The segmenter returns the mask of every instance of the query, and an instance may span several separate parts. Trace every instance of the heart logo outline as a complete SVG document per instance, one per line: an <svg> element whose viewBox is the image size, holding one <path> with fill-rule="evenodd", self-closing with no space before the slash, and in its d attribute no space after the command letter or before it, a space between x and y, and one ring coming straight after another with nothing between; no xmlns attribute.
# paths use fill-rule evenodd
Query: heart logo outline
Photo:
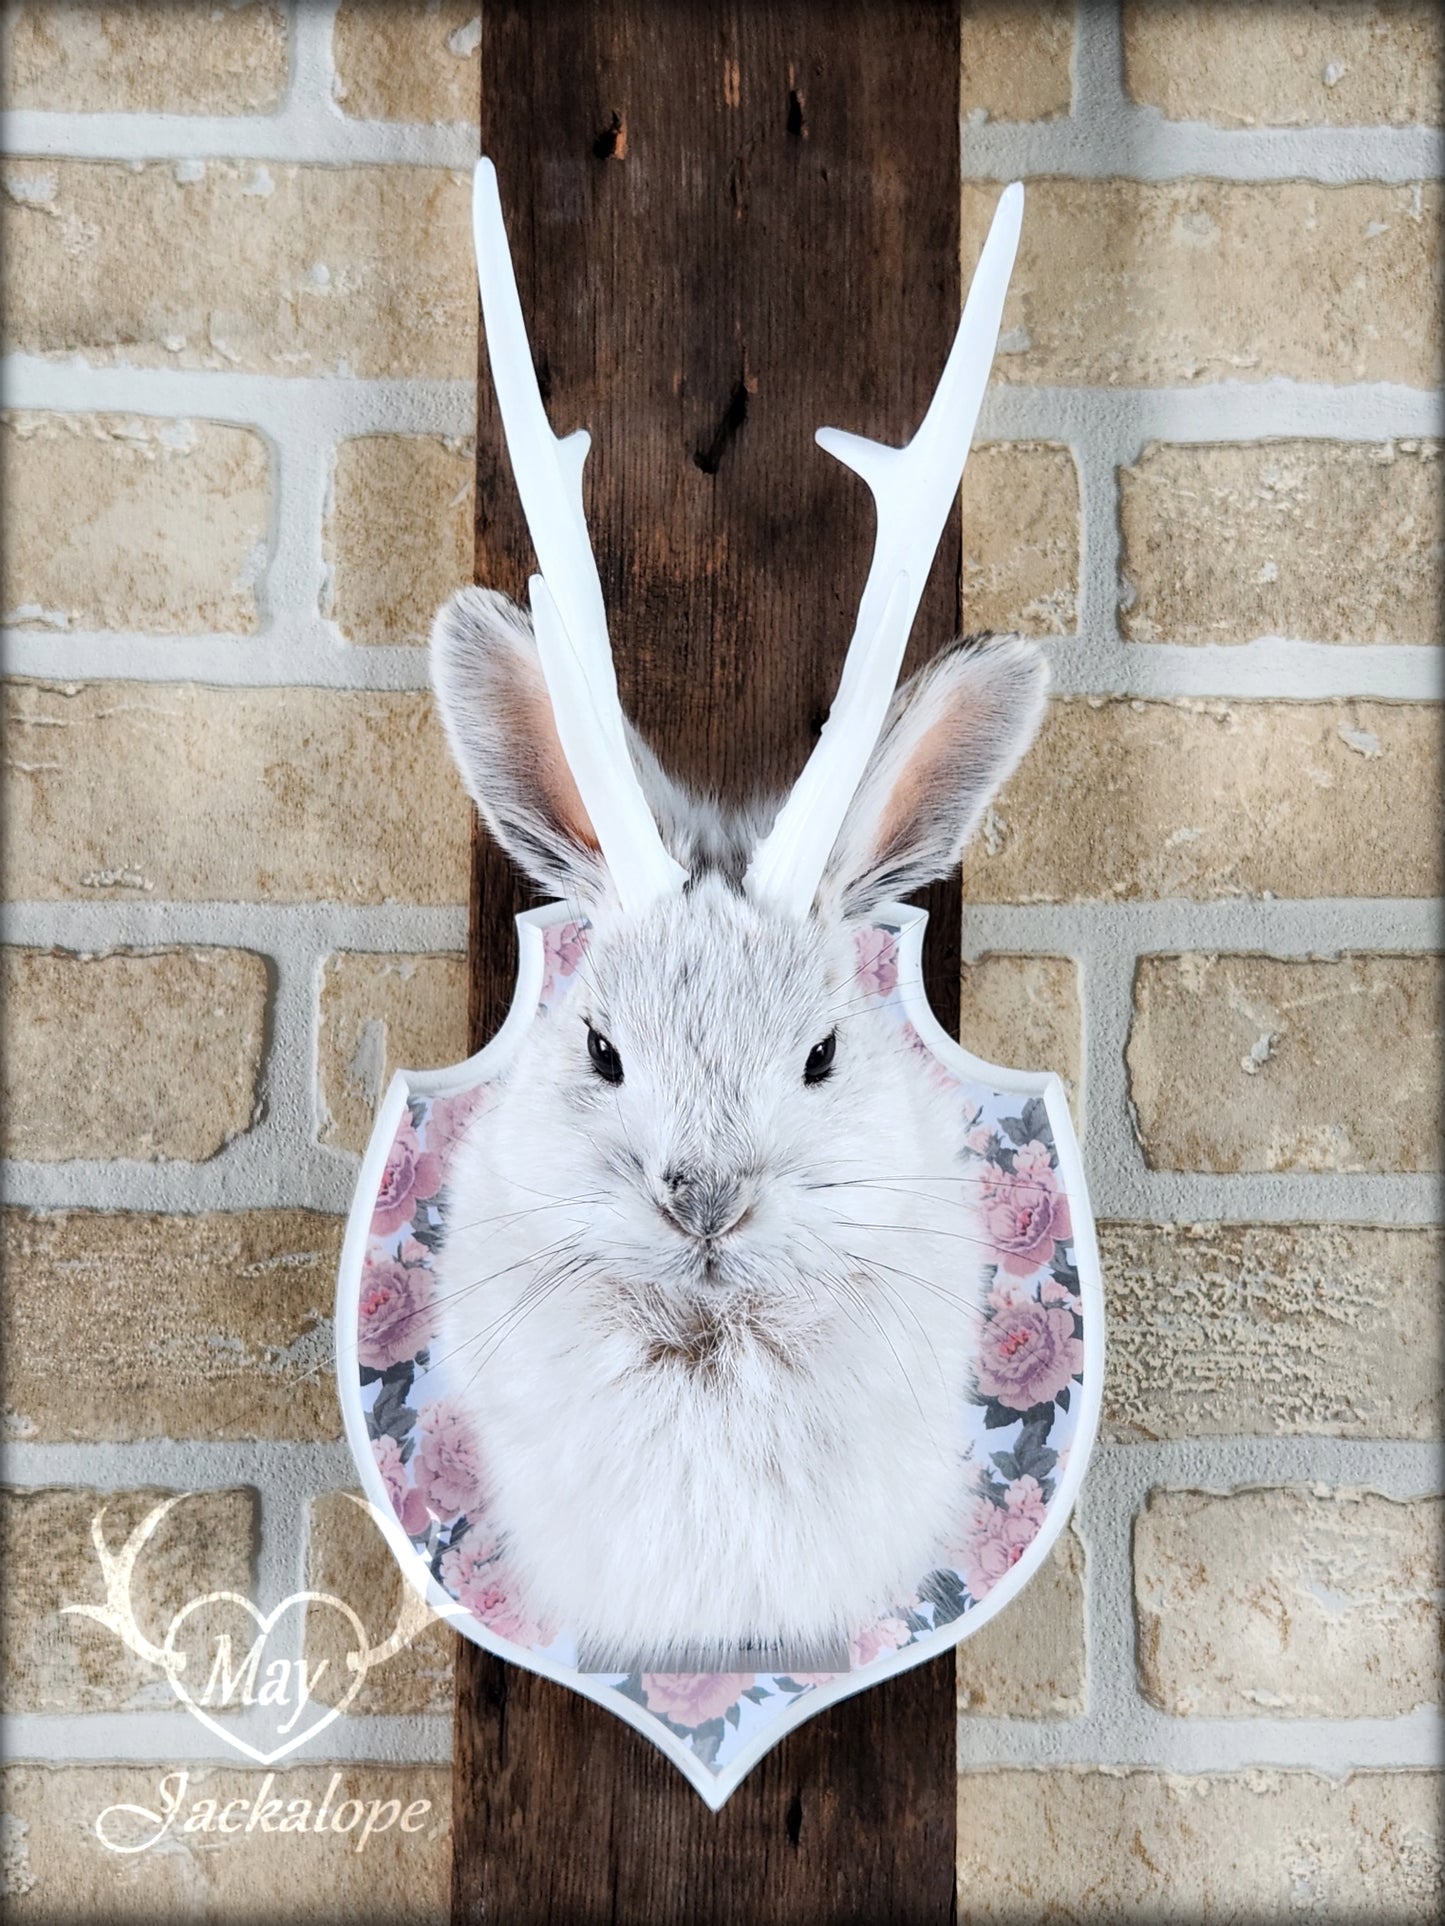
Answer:
<svg viewBox="0 0 1445 1926"><path fill-rule="evenodd" d="M369 1669L366 1659L371 1649L365 1627L351 1606L334 1595L306 1589L290 1594L265 1615L248 1597L228 1589L189 1600L173 1615L161 1648L165 1673L178 1700L210 1732L263 1767L269 1767L320 1734L345 1711L359 1691ZM187 1656L175 1650L175 1637L182 1623L201 1607L224 1602L240 1606L256 1624L264 1641L282 1614L292 1606L314 1602L335 1607L349 1620L357 1636L355 1651L346 1657L354 1678L341 1698L279 1748L266 1752L217 1722L188 1692L179 1678Z"/></svg>

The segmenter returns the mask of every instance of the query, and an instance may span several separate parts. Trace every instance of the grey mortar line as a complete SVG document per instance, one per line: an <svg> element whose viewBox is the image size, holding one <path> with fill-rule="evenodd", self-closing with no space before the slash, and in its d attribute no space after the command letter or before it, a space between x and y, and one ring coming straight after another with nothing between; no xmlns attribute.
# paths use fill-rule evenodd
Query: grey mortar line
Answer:
<svg viewBox="0 0 1445 1926"><path fill-rule="evenodd" d="M1297 181L1336 187L1363 183L1406 186L1438 176L1445 148L1440 130L1425 127L1219 128L1204 122L1167 121L1158 109L1127 103L1099 116L1017 124L965 118L959 124L962 181L993 184L1014 179L1117 180L1126 185L1201 181L1267 185Z"/></svg>
<svg viewBox="0 0 1445 1926"><path fill-rule="evenodd" d="M265 577L262 632L267 635L290 635L293 624L305 623L312 633L319 629L333 633L340 642L340 632L320 614L328 578L325 557L326 510L337 443L318 436L292 434L279 439L268 435L274 449L275 479L270 504L273 537L271 565Z"/></svg>
<svg viewBox="0 0 1445 1926"><path fill-rule="evenodd" d="M958 1720L956 1759L960 1774L1006 1767L1092 1767L1198 1774L1269 1769L1315 1770L1336 1778L1361 1769L1424 1770L1440 1766L1445 1726L1433 1708L1423 1708L1397 1718L1365 1719L1171 1718L1140 1699L1102 1719L1088 1714L1073 1720L988 1719L964 1712Z"/></svg>
<svg viewBox="0 0 1445 1926"><path fill-rule="evenodd" d="M178 1490L210 1490L245 1484L278 1497L287 1491L313 1494L356 1486L356 1473L344 1438L331 1441L172 1439L160 1438L121 1441L40 1443L7 1440L0 1450L0 1462L6 1481L23 1486L66 1485L112 1492L147 1483Z"/></svg>
<svg viewBox="0 0 1445 1926"><path fill-rule="evenodd" d="M1111 117L1128 104L1123 82L1124 62L1122 20L1117 0L1075 0L1071 55L1071 97L1069 119L1085 126Z"/></svg>
<svg viewBox="0 0 1445 1926"><path fill-rule="evenodd" d="M52 683L86 683L114 678L232 688L305 687L345 692L426 690L429 686L427 652L421 645L365 645L348 642L330 623L312 616L290 616L278 609L258 634L170 637L118 631L50 632L13 629L0 631L0 651L8 676Z"/></svg>
<svg viewBox="0 0 1445 1926"><path fill-rule="evenodd" d="M0 1752L8 1765L30 1762L80 1765L99 1762L154 1764L158 1771L200 1764L225 1764L255 1772L338 1763L448 1766L451 1758L451 1717L447 1714L343 1714L310 1741L270 1768L260 1767L211 1734L189 1712L168 1710L63 1714L12 1714L0 1720ZM271 1733L248 1714L235 1719L234 1730L262 1747Z"/></svg>
<svg viewBox="0 0 1445 1926"><path fill-rule="evenodd" d="M466 441L475 434L475 379L430 377L361 377L91 365L80 354L61 357L13 352L0 359L0 376L9 409L74 413L96 412L208 420L261 429L279 445L303 446L307 436L331 443L354 436L388 433L434 434Z"/></svg>
<svg viewBox="0 0 1445 1926"><path fill-rule="evenodd" d="M1445 651L1437 645L1347 645L1268 637L1240 645L1171 645L1124 642L1107 618L1102 628L1096 619L1068 634L1039 637L1050 659L1053 693L1149 699L1431 701L1445 697ZM119 679L237 688L307 687L339 692L423 691L430 687L425 647L350 644L326 622L278 613L261 634L173 638L124 632L0 631L0 654L7 676L51 683L81 683ZM1106 561L1080 570L1082 607L1104 600L1110 567Z"/></svg>
<svg viewBox="0 0 1445 1926"><path fill-rule="evenodd" d="M253 903L193 902L99 897L88 901L14 902L4 905L7 942L99 951L108 947L142 947L173 944L236 947L262 952L294 967L304 968L321 955L348 950L405 953L458 952L466 947L467 911L464 906L412 906L394 903L365 906L309 902L288 904L271 901Z"/></svg>
<svg viewBox="0 0 1445 1926"><path fill-rule="evenodd" d="M302 1144L263 1122L205 1164L147 1163L124 1159L81 1159L51 1164L13 1160L0 1164L5 1200L10 1207L39 1211L84 1210L182 1215L284 1208L343 1215L351 1205L359 1160L354 1154L308 1142Z"/></svg>
<svg viewBox="0 0 1445 1926"><path fill-rule="evenodd" d="M1385 1437L1359 1439L1307 1432L1299 1435L1230 1435L1142 1441L1103 1440L1096 1446L1084 1488L1101 1482L1134 1512L1150 1490L1167 1485L1225 1492L1244 1486L1272 1486L1324 1482L1336 1487L1367 1488L1399 1500L1440 1493L1445 1475L1435 1442ZM7 1441L0 1450L5 1479L23 1486L70 1485L112 1492L146 1484L196 1491L246 1484L264 1492L288 1489L303 1495L356 1488L356 1474L345 1439L321 1441L146 1438L96 1443Z"/></svg>
<svg viewBox="0 0 1445 1926"><path fill-rule="evenodd" d="M312 166L415 165L469 173L478 154L478 129L465 123L417 124L349 121L333 109L324 136L318 137L316 123L294 104L279 114L230 118L107 111L89 113L17 108L0 115L0 150L7 162L82 161L129 163L205 160Z"/></svg>
<svg viewBox="0 0 1445 1926"><path fill-rule="evenodd" d="M965 860L964 940L966 956L993 947L1035 949L1060 940L1071 946L1113 946L1120 955L1164 953L1245 951L1284 956L1327 956L1354 951L1431 950L1440 942L1442 905L1433 899L1235 896L1210 900L1174 898L1111 902L1092 901L1056 904L996 904L971 900L969 890L980 882Z"/></svg>
<svg viewBox="0 0 1445 1926"><path fill-rule="evenodd" d="M977 440L1048 440L1088 443L1119 466L1135 462L1146 443L1244 443L1289 439L1371 443L1439 436L1442 427L1440 390L1381 382L1323 383L1274 376L1251 382L1235 380L1184 386L1074 386L1016 381L1008 378L1009 357L1001 357L981 412Z"/></svg>

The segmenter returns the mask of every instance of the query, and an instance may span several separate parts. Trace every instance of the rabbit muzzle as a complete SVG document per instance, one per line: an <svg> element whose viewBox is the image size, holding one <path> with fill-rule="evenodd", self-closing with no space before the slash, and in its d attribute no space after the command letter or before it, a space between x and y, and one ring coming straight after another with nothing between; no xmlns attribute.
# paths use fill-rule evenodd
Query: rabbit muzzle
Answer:
<svg viewBox="0 0 1445 1926"><path fill-rule="evenodd" d="M757 1196L756 1181L738 1174L671 1166L664 1173L657 1207L665 1220L689 1237L710 1244L743 1227L752 1213Z"/></svg>

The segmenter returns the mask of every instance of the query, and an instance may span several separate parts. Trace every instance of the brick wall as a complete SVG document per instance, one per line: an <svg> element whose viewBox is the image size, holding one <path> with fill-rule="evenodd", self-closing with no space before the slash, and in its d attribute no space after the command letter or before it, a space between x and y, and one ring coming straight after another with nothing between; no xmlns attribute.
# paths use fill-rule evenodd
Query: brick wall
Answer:
<svg viewBox="0 0 1445 1926"><path fill-rule="evenodd" d="M999 180L1030 179L1028 211L984 433L1069 451L1070 465L1039 485L1078 547L1053 544L1056 698L1041 744L1000 799L965 869L965 955L988 960L964 981L964 1037L1008 1058L1037 1059L1039 1005L1068 1016L1111 1318L1103 1432L1063 1571L960 1652L960 1917L967 1920L1425 1918L1438 1898L1441 1531L1437 1437L1441 1420L1440 1060L1441 684L1442 515L1439 467L1441 23L1425 6L977 5L964 32L964 246L977 246ZM989 504L990 543L1013 539L1006 492Z"/></svg>
<svg viewBox="0 0 1445 1926"><path fill-rule="evenodd" d="M1104 1436L1073 1528L1020 1604L960 1650L960 1903L964 1919L1429 1915L1437 1881L1440 1541L1434 1437L1441 1417L1438 1076L1439 668L1440 27L1427 6L981 4L967 6L960 95L966 269L1001 179L1029 179L1029 210L998 371L965 492L969 620L1046 637L1058 691L1042 744L1000 799L966 868L964 1039L987 1056L1063 1071L1085 1134L1113 1320ZM432 607L469 573L475 324L465 178L476 147L477 21L470 5L18 5L5 13L6 495L6 1268L8 1806L0 1865L16 1918L296 1915L444 1917L451 1635L431 1630L283 1774L289 1792L432 1800L423 1830L372 1842L202 1840L118 1861L89 1834L101 1806L154 1798L158 1769L189 1764L197 1797L239 1797L261 1777L207 1737L105 1629L58 1607L100 1598L88 1521L102 1502L116 1544L159 1491L197 1490L148 1553L137 1611L160 1625L189 1592L249 1582L264 1603L309 1583L393 1611L400 1582L354 1508L330 1377L330 1308L340 1226L373 1105L393 1064L453 1061L462 1051L467 813L429 713L421 642ZM325 1652L327 1626L296 1621L289 1651Z"/></svg>
<svg viewBox="0 0 1445 1926"><path fill-rule="evenodd" d="M264 1607L309 1584L352 1600L379 1641L400 1608L400 1579L351 1490L331 1370L331 1310L342 1223L374 1102L394 1062L449 1062L464 1053L469 812L431 716L422 644L435 605L470 576L476 328L468 210L479 88L477 7L241 4L20 5L3 22L12 115L4 174L9 408L0 438L9 524L3 602L7 627L7 1197L4 1233L8 1456L5 1691L10 1767L1 1874L15 1918L396 1918L446 1917L452 1635L439 1626L368 1680L346 1713L277 1774L286 1797L351 1798L431 1802L420 1830L373 1837L198 1836L122 1859L94 1840L95 1815L122 1800L156 1810L161 1772L190 1769L188 1799L253 1797L264 1774L205 1733L107 1629L59 1607L103 1597L89 1522L102 1503L114 1547L161 1492L201 1490L168 1517L137 1568L137 1616L155 1637L185 1597L223 1585L249 1590ZM328 1624L281 1621L266 1652L326 1657Z"/></svg>

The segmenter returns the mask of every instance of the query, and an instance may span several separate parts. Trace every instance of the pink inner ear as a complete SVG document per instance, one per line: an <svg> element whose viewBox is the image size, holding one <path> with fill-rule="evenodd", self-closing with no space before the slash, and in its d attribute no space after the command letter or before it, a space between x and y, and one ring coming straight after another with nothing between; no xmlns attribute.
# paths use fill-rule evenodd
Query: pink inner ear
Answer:
<svg viewBox="0 0 1445 1926"><path fill-rule="evenodd" d="M563 833L579 846L595 852L600 850L599 841L561 746L550 703L539 670L535 682L515 690L515 713L506 719L515 741L532 744L535 752L535 778L546 809Z"/></svg>
<svg viewBox="0 0 1445 1926"><path fill-rule="evenodd" d="M956 758L959 749L957 719L946 715L920 735L890 793L878 825L874 861L881 861L916 840L919 822L937 785L940 771Z"/></svg>

